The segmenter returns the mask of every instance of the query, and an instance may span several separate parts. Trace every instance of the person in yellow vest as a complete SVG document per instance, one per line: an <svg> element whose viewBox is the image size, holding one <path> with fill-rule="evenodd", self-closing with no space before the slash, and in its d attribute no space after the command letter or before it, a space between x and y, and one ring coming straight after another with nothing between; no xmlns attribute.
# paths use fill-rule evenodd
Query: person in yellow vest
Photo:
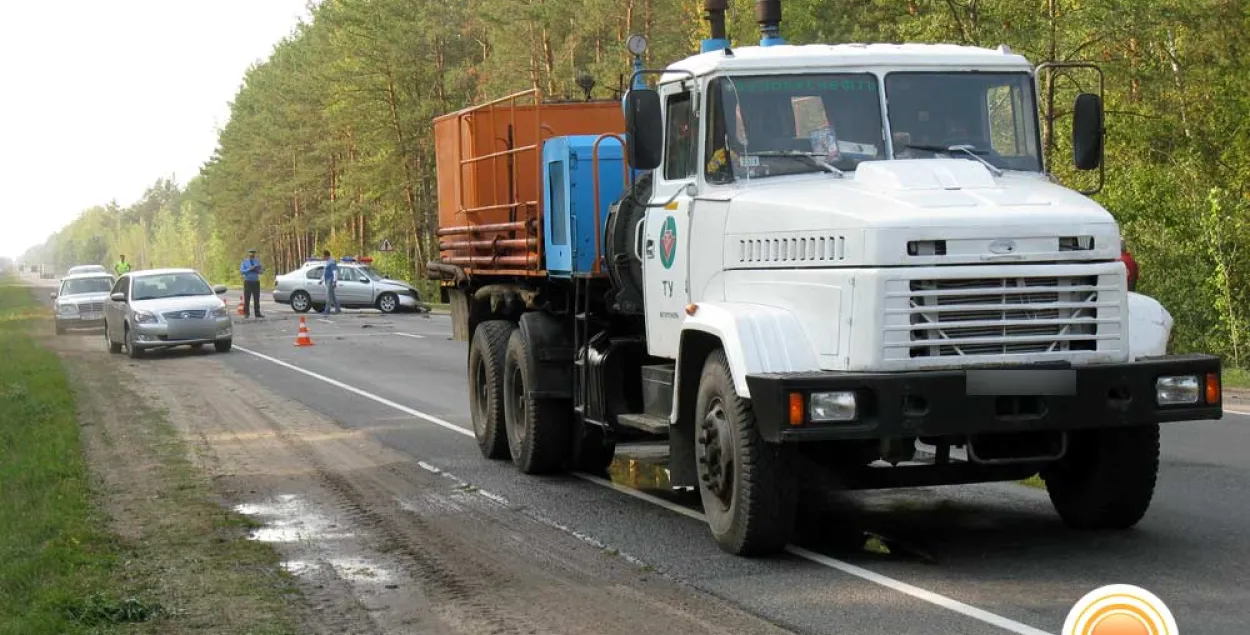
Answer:
<svg viewBox="0 0 1250 635"><path fill-rule="evenodd" d="M130 263L126 261L126 256L123 254L119 256L119 261L114 266L115 273L119 276L123 275L131 271L131 267Z"/></svg>

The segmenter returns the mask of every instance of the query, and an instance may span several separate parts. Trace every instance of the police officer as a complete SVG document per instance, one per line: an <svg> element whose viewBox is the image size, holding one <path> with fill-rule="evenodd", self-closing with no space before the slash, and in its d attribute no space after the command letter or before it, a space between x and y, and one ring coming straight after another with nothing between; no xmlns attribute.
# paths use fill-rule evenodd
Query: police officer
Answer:
<svg viewBox="0 0 1250 635"><path fill-rule="evenodd" d="M244 293L244 317L250 317L249 302L255 306L255 314L256 318L262 318L260 307L260 276L264 269L260 262L256 257L257 249L249 249L247 258L243 260L240 266L240 271L243 277Z"/></svg>
<svg viewBox="0 0 1250 635"><path fill-rule="evenodd" d="M122 253L119 257L119 261L115 264L114 269L115 273L119 276L129 273L131 271L131 267L130 263L126 261L126 256Z"/></svg>

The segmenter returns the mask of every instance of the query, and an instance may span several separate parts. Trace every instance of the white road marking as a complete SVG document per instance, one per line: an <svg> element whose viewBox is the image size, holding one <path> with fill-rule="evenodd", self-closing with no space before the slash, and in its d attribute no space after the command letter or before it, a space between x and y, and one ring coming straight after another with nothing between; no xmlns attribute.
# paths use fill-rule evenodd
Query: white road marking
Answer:
<svg viewBox="0 0 1250 635"><path fill-rule="evenodd" d="M846 562L791 545L786 548L787 553L842 572L1019 635L1053 635L1047 632L952 599ZM235 349L313 378L468 437L475 437L472 431L366 391L264 354L235 345ZM657 497L626 487L602 478L575 472L576 477L650 503L692 519L707 522L703 514ZM422 468L436 473L442 470L423 462L418 462Z"/></svg>
<svg viewBox="0 0 1250 635"><path fill-rule="evenodd" d="M320 322L328 324L334 324L334 322L326 318L317 318L317 321Z"/></svg>
<svg viewBox="0 0 1250 635"><path fill-rule="evenodd" d="M424 335L414 334L399 332L395 332L394 335L400 336L417 339L424 339L425 337Z"/></svg>
<svg viewBox="0 0 1250 635"><path fill-rule="evenodd" d="M299 367L270 356L235 345L234 349L324 382L397 410L455 432L471 437L475 436L473 431L461 427L434 416L416 410L320 374Z"/></svg>

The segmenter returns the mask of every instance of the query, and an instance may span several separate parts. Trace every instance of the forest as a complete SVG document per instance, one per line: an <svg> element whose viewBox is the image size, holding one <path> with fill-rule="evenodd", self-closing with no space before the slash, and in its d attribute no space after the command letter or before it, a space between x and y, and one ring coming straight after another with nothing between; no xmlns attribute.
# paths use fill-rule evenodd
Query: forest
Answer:
<svg viewBox="0 0 1250 635"><path fill-rule="evenodd" d="M623 41L633 32L648 37L647 65L660 66L694 53L707 30L700 0L322 0L265 61L248 69L214 153L186 184L159 177L139 200L128 206L101 203L24 256L24 262L109 263L122 252L139 266L193 266L220 283L234 281L244 248L258 247L271 272L286 270L325 247L337 254L369 254L389 274L420 282L435 241L436 187L431 118L518 90L537 88L550 99L580 99L576 78L586 72L596 79L595 98L616 98L630 61ZM1250 3L1238 0L784 0L782 34L790 43L941 42L993 47L1004 43L1036 64L1059 61L1093 61L1104 71L1108 133L1106 186L1095 198L1116 216L1142 272L1138 291L1159 298L1176 320L1173 349L1219 353L1230 366L1247 366L1250 235L1246 221L1250 206ZM1042 101L1044 142L1060 179L1084 187L1088 174L1071 174L1062 129L1076 86L1089 90L1095 78L1074 73L1042 88L1061 97ZM731 0L729 31L734 44L758 42L752 0ZM396 250L372 253L384 239Z"/></svg>

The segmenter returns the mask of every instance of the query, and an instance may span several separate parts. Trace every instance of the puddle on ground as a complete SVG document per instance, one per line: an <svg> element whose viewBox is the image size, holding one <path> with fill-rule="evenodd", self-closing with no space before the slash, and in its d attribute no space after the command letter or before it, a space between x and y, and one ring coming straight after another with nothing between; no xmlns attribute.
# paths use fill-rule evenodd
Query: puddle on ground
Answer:
<svg viewBox="0 0 1250 635"><path fill-rule="evenodd" d="M351 533L343 531L339 525L304 502L300 497L288 494L279 496L273 502L258 504L241 504L234 507L235 512L248 516L259 517L266 522L266 526L253 530L250 534L250 538L263 542L299 542L352 537Z"/></svg>
<svg viewBox="0 0 1250 635"><path fill-rule="evenodd" d="M400 576L397 569L383 565L374 558L367 557L369 552L360 539L347 525L322 512L307 500L297 495L283 494L265 502L239 504L233 508L235 512L263 521L265 525L250 532L250 538L262 542L279 543L282 554L287 558L280 565L292 575L307 578L316 578L328 575L356 585L393 585Z"/></svg>

